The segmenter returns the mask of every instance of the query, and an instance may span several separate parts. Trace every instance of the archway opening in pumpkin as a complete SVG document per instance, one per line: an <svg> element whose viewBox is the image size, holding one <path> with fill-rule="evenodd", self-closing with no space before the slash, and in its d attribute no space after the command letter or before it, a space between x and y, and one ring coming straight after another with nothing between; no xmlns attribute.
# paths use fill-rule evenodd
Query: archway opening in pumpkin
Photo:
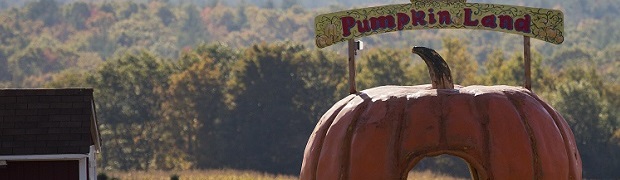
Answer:
<svg viewBox="0 0 620 180"><path fill-rule="evenodd" d="M426 157L421 160L411 169L407 178L408 180L425 179L437 179L435 178L444 179L470 179L471 177L470 171L467 162L463 159L457 156L446 154L435 156L430 156Z"/></svg>

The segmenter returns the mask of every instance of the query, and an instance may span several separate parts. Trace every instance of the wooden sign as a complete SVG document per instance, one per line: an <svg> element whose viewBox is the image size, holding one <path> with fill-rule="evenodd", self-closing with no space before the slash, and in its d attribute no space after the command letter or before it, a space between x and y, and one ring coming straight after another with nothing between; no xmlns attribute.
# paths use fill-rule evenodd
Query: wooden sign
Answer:
<svg viewBox="0 0 620 180"><path fill-rule="evenodd" d="M350 10L320 15L315 18L316 44L320 49L334 44L356 38L377 34L398 31L421 29L472 29L497 31L521 35L538 39L559 45L564 41L563 12L556 10L505 5L473 3L466 3L462 0L448 0L440 1L418 0L408 4L389 5Z"/></svg>

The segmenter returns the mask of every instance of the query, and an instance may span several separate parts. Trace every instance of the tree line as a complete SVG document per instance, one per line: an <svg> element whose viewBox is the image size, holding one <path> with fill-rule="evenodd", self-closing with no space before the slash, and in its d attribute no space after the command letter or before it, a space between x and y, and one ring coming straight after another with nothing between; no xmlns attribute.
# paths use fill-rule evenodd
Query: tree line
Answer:
<svg viewBox="0 0 620 180"><path fill-rule="evenodd" d="M99 163L103 170L171 170L202 168L224 168L247 169L276 173L298 174L305 144L318 119L333 103L347 95L347 68L342 44L320 50L314 48L312 19L317 13L334 11L337 7L310 10L295 6L285 8L265 8L249 4L232 6L216 3L194 6L190 4L174 4L166 1L130 2L78 2L63 4L50 0L37 0L18 8L8 8L0 13L0 87L93 87L104 146ZM611 178L620 176L615 170L620 168L619 92L620 46L613 39L620 36L616 30L620 21L593 18L604 11L605 4L598 1L575 13L584 14L582 18L566 23L567 40L562 46L547 45L534 41L533 90L561 113L573 128L584 165L584 178ZM362 39L371 47L358 53L357 83L359 90L381 85L413 85L430 83L426 67L421 60L409 53L412 45L436 48L451 66L455 83L463 85L483 84L488 85L505 84L519 87L523 81L523 59L519 36L502 36L495 32L464 33L460 31L442 31L433 30L391 33ZM448 172L451 168L449 161L434 162Z"/></svg>
<svg viewBox="0 0 620 180"><path fill-rule="evenodd" d="M104 62L94 73L82 74L68 74L49 83L49 87L88 86L95 88L98 117L100 121L104 148L100 164L106 169L133 170L209 168L225 168L248 169L277 173L296 174L299 170L305 143L318 119L337 100L347 95L346 61L344 56L329 51L313 50L291 42L257 44L243 49L233 49L221 44L201 45L185 53L176 61L167 61L146 52L131 54ZM618 84L607 83L592 66L574 65L557 70L542 64L542 56L536 55L533 62L534 91L559 110L572 127L584 164L584 176L589 177L616 177L620 160L617 153L620 149L620 141L618 123ZM507 56L499 49L493 51L485 63L478 64L467 50L467 45L457 39L445 38L442 42L444 48L440 51L452 68L455 82L462 85L479 84L489 85L502 84L520 86L523 81L523 55L518 51ZM429 82L426 68L422 61L410 55L408 49L369 49L360 56L358 67L358 84L360 89L383 85L408 85L425 84ZM448 170L450 163L438 163ZM596 164L609 164L602 168Z"/></svg>

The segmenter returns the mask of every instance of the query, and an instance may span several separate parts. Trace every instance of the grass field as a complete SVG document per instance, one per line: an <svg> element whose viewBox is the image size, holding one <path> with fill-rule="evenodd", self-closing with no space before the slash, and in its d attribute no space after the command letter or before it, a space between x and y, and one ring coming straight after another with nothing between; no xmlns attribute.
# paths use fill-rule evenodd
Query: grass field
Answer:
<svg viewBox="0 0 620 180"><path fill-rule="evenodd" d="M176 175L182 180L295 180L299 178L295 176L269 174L252 171L230 170L190 170L188 171L171 172L161 171L141 171L119 172L104 172L108 177L108 179L131 180L169 180L171 176ZM408 179L411 180L452 180L463 179L444 175L436 174L430 171L426 171L422 172L413 172L409 174Z"/></svg>

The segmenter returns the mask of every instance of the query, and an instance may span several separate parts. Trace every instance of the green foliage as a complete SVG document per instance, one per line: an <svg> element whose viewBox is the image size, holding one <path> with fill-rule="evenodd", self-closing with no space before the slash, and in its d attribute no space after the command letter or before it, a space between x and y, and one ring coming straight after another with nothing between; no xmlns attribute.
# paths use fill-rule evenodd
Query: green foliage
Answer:
<svg viewBox="0 0 620 180"><path fill-rule="evenodd" d="M404 50L376 49L369 50L364 50L361 57L357 62L358 68L357 80L358 88L361 90L383 85L415 85L414 81L428 76L428 73L422 74L413 74L411 69L413 62L410 51Z"/></svg>
<svg viewBox="0 0 620 180"><path fill-rule="evenodd" d="M118 147L102 153L102 163L104 167L119 169L137 169L146 170L152 168L170 168L159 164L152 163L169 157L161 155L168 154L173 157L178 154L182 160L184 155L178 153L176 148L170 144L166 144L166 139L152 135L159 134L164 130L157 125L161 123L156 111L163 100L158 96L158 92L165 90L168 86L167 79L172 71L170 66L149 53L143 52L138 55L126 55L120 58L104 63L87 81L95 90L95 94L100 100L97 104L99 117L102 124L101 131L104 146L113 147Z"/></svg>
<svg viewBox="0 0 620 180"><path fill-rule="evenodd" d="M64 8L63 14L63 18L76 29L81 30L86 29L86 21L90 16L91 11L89 6L87 3L81 2L78 2L70 4Z"/></svg>
<svg viewBox="0 0 620 180"><path fill-rule="evenodd" d="M97 176L97 179L104 180L108 180L109 176L108 178L107 174L103 173L99 173Z"/></svg>
<svg viewBox="0 0 620 180"><path fill-rule="evenodd" d="M25 16L30 19L33 20L39 20L43 21L46 26L56 25L55 24L59 22L60 17L60 13L59 9L58 4L55 0L40 0L33 2L29 3L26 7L26 12Z"/></svg>
<svg viewBox="0 0 620 180"><path fill-rule="evenodd" d="M595 63L592 61L594 54L589 53L593 51L592 50L581 48L583 47L575 47L568 49L563 49L555 52L551 57L547 63L550 64L553 69L557 70L562 69L567 66L576 65L582 65Z"/></svg>
<svg viewBox="0 0 620 180"><path fill-rule="evenodd" d="M191 52L184 56L181 62L196 61L186 69L170 76L170 86L163 96L170 100L163 102L161 113L169 129L176 129L176 131L170 131L165 133L176 140L175 144L183 149L187 153L196 155L197 161L202 165L211 165L219 163L215 157L222 156L214 150L217 144L224 144L225 140L221 138L219 125L221 122L221 115L226 109L224 93L224 78L225 68L222 64L226 61L215 61L204 52ZM184 60L186 59L196 59L194 60Z"/></svg>
<svg viewBox="0 0 620 180"><path fill-rule="evenodd" d="M478 81L476 74L478 73L478 66L477 61L473 60L469 52L465 43L461 42L457 39L447 37L442 39L443 45L443 51L440 52L444 58L451 68L452 77L455 84L468 85L476 84Z"/></svg>
<svg viewBox="0 0 620 180"><path fill-rule="evenodd" d="M75 69L68 69L60 72L52 76L52 81L44 85L45 87L50 88L59 88L80 87L89 87L87 80L88 75L86 72Z"/></svg>
<svg viewBox="0 0 620 180"><path fill-rule="evenodd" d="M8 70L11 74L13 81L16 85L20 82L31 77L44 75L48 73L58 72L59 71L66 67L75 65L78 58L77 54L72 50L59 47L59 42L49 36L45 35L36 39L28 46L14 54L8 58ZM24 86L29 87L26 83L22 83L17 86ZM39 85L35 83L30 85L31 86Z"/></svg>
<svg viewBox="0 0 620 180"><path fill-rule="evenodd" d="M9 71L7 57L4 51L0 50L0 82L4 81L8 81L12 79L11 73L9 73Z"/></svg>
<svg viewBox="0 0 620 180"><path fill-rule="evenodd" d="M210 39L209 32L205 32L205 26L202 22L199 8L193 5L187 5L182 9L185 15L178 18L182 21L180 30L185 33L179 34L179 46L190 45L194 45L206 41L206 39Z"/></svg>
<svg viewBox="0 0 620 180"><path fill-rule="evenodd" d="M284 9L288 9L294 6L299 4L298 0L282 0L282 3L281 8Z"/></svg>
<svg viewBox="0 0 620 180"><path fill-rule="evenodd" d="M128 2L124 4L123 4L118 12L118 14L122 17L126 19L131 17L133 14L138 13L139 9L138 5L136 3L132 2ZM113 12L115 12L114 11L113 7L106 7L104 11Z"/></svg>
<svg viewBox="0 0 620 180"><path fill-rule="evenodd" d="M169 26L176 18L172 11L168 8L165 6L161 7L157 10L157 15L165 26Z"/></svg>
<svg viewBox="0 0 620 180"><path fill-rule="evenodd" d="M620 71L617 70L620 69L620 44L616 44L608 47L602 51L598 51L598 56L595 57L597 65L597 68L604 79L610 82L615 82L616 86L620 80Z"/></svg>
<svg viewBox="0 0 620 180"><path fill-rule="evenodd" d="M506 59L503 50L498 49L490 53L485 64L486 75L483 78L483 83L487 85L493 85L502 84L516 86L523 86L525 79L524 61L522 52L514 52L509 59ZM548 86L554 86L553 82L548 81L546 72L548 72L541 64L541 57L537 52L533 52L531 65L532 81L534 90Z"/></svg>
<svg viewBox="0 0 620 180"><path fill-rule="evenodd" d="M306 88L300 71L302 66L298 66L310 56L303 46L286 44L278 44L270 45L262 44L253 46L245 51L243 58L235 66L233 82L234 91L232 92L235 97L233 102L234 108L231 113L231 119L223 121L223 125L227 132L225 138L239 143L229 144L230 157L225 158L230 162L230 167L244 169L251 168L261 171L292 173L298 171L302 153L304 148L303 144L307 140L305 136L301 136L297 134L307 134L311 132L311 128L318 117L311 117L309 112L305 108L307 104L312 104L316 99L308 99L308 94L313 93L313 88ZM265 124L271 124L270 128L256 128ZM239 154L254 154L251 156L239 156Z"/></svg>
<svg viewBox="0 0 620 180"><path fill-rule="evenodd" d="M555 108L560 112L571 127L575 136L577 145L582 156L584 171L584 177L601 178L620 175L614 168L593 168L600 164L608 164L610 159L615 159L609 165L617 168L619 164L617 162L618 158L617 153L620 148L620 146L614 146L612 141L615 131L619 129L620 122L617 116L617 106L610 105L610 99L606 98L605 90L609 87L598 76L593 69L589 68L570 67L562 73L564 79L555 90L556 94L555 101L553 103Z"/></svg>

